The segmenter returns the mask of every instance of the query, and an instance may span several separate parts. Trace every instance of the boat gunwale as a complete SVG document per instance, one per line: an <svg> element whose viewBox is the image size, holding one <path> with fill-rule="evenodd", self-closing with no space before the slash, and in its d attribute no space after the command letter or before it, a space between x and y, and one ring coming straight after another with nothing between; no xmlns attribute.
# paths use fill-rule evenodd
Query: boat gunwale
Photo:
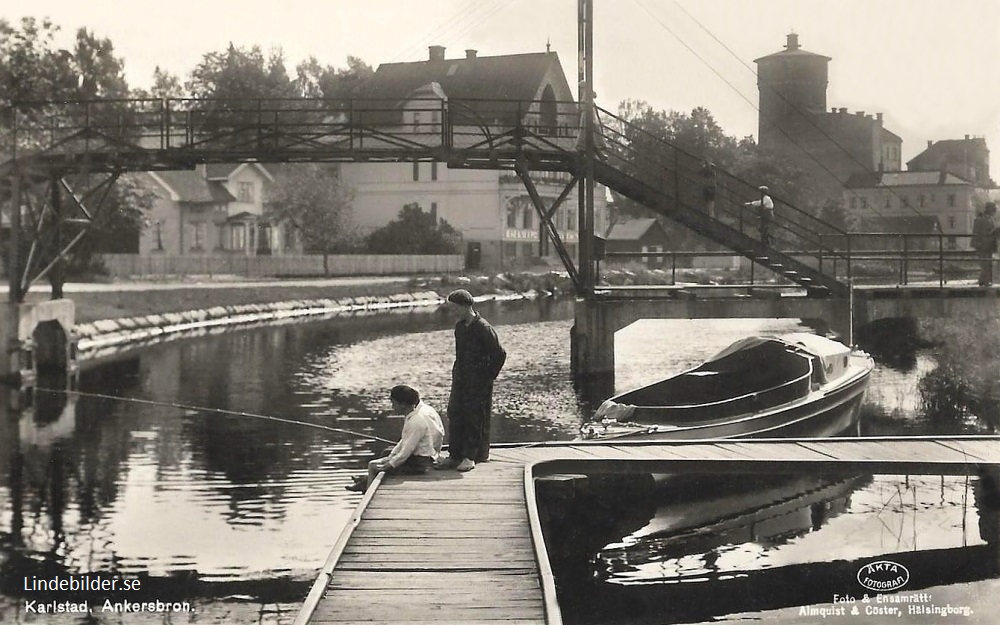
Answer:
<svg viewBox="0 0 1000 625"><path fill-rule="evenodd" d="M631 425L641 429L614 434L601 435L597 440L606 440L644 435L669 434L715 428L720 426L744 424L772 416L777 413L793 409L813 403L837 393L848 391L854 386L865 381L874 369L874 360L866 355L865 360L866 366L848 378L844 378L834 387L813 391L803 397L756 412L744 413L730 417L681 425L659 424L632 422L619 422L623 426ZM753 432L736 434L722 438L746 436L780 429L815 417L815 412L794 420L777 426L760 429Z"/></svg>
<svg viewBox="0 0 1000 625"><path fill-rule="evenodd" d="M634 406L636 410L666 410L681 409L685 410L706 407L719 406L739 400L771 392L799 382L805 377L811 377L814 370L813 360L822 356L810 352L800 345L786 342L779 337L766 337L770 340L785 345L788 349L787 353L803 358L807 361L809 368L808 374L793 379L771 387L716 401L697 404L650 405L634 404L621 404ZM664 382L680 378L696 371L713 360L709 360L671 376L666 377L646 385L640 386L618 394L606 400L618 403L616 399ZM863 368L869 373L873 367L873 360L865 351L851 349L848 356L851 360L855 358L863 358L869 366ZM829 386L826 392L831 392L842 384L848 384L851 380L846 372L837 381L824 384L817 390L822 391L824 386ZM780 405L786 405L807 397L816 391L812 391L796 399Z"/></svg>

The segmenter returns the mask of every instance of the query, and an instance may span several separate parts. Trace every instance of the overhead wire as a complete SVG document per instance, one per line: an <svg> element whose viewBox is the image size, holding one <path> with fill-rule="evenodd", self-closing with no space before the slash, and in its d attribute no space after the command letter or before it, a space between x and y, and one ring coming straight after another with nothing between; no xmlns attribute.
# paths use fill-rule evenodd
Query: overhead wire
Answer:
<svg viewBox="0 0 1000 625"><path fill-rule="evenodd" d="M855 163L863 168L867 169L866 165L858 159L846 148L814 121L813 117L808 111L804 111L790 101L779 90L773 89L774 94L784 103L801 115L803 119L836 147L845 154ZM683 13L742 65L759 80L758 72L720 39L706 26L686 9L678 0L671 0ZM903 207L913 210L917 215L924 216L922 212L907 204ZM892 187L886 187L887 191L896 198L901 199ZM846 189L857 197L861 197L859 193L845 185ZM868 207L881 216L885 215L875 207ZM760 114L760 109L754 105L755 110ZM845 182L834 176L841 183ZM814 157L815 162L819 163Z"/></svg>
<svg viewBox="0 0 1000 625"><path fill-rule="evenodd" d="M474 3L466 6L461 10L421 37L401 52L393 57L391 62L399 62L422 48L434 40L442 44L447 39L458 39L503 8L511 0L478 0Z"/></svg>
<svg viewBox="0 0 1000 625"><path fill-rule="evenodd" d="M760 114L760 109L756 104L691 46L672 29L641 0L633 0L636 4L646 12L659 26L665 30L697 59L738 95ZM842 184L845 183L837 175L815 157L802 145L779 125L775 123L774 128L800 150L812 161L835 180ZM877 207L868 207L879 216L885 216ZM853 194L858 195L856 191L851 190ZM751 67L750 71L756 75ZM729 50L730 54L736 54ZM843 147L837 144L842 149Z"/></svg>

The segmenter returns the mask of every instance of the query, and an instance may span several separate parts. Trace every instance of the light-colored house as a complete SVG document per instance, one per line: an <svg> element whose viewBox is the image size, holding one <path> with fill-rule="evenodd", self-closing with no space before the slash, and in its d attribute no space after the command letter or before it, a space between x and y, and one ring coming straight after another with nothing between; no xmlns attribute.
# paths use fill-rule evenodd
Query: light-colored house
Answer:
<svg viewBox="0 0 1000 625"><path fill-rule="evenodd" d="M153 192L155 198L147 217L148 221L140 236L139 255L161 254L179 256L233 254L250 256L299 252L299 247L292 232L282 224L270 222L264 210L267 187L275 179L263 165L252 163L240 164L202 164L191 170L179 170L148 172L140 175L142 183Z"/></svg>
<svg viewBox="0 0 1000 625"><path fill-rule="evenodd" d="M844 192L844 203L848 213L861 221L861 230L891 232L919 235L945 235L945 246L952 249L968 249L970 239L965 236L971 233L976 210L982 202L980 190L970 181L945 171L897 171L854 175L850 179Z"/></svg>
<svg viewBox="0 0 1000 625"><path fill-rule="evenodd" d="M467 268L494 271L520 268L540 263L555 265L559 262L554 247L542 236L541 223L522 182L510 171L450 168L442 163L426 161L409 163L346 163L341 166L342 179L354 190L353 217L361 233L370 232L395 219L404 205L416 202L425 211L450 224L463 235ZM381 64L365 89L364 97L397 103L394 107L402 113L401 123L439 133L441 118L428 102L428 98L441 100L443 106L447 98L491 102L492 110L473 111L475 105L465 104L471 119L486 120L497 113L495 101L509 101L511 109L501 114L517 113L522 105L525 122L558 133L575 134L577 118L556 111L573 105L574 96L555 52L548 52L482 57L468 49L464 58L446 60L443 46L431 46L428 61ZM572 191L553 217L562 242L575 259L578 247L578 204L576 190ZM531 176L547 205L551 205L571 178L565 173L538 173ZM604 190L600 186L595 193L595 232L604 232L607 222Z"/></svg>

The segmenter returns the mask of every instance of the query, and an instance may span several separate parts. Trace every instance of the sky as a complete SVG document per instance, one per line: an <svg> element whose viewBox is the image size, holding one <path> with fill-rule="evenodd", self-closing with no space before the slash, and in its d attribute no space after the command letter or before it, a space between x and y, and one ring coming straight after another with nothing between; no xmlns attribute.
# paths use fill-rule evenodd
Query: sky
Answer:
<svg viewBox="0 0 1000 625"><path fill-rule="evenodd" d="M754 59L782 50L788 33L796 32L802 49L830 57L827 106L883 114L886 128L903 138L903 163L926 148L928 140L960 139L967 135L985 137L992 152L992 178L1000 181L1000 0L594 0L595 89L599 106L614 111L623 99L644 100L656 109L685 111L701 105L709 110L728 135L757 135L757 94ZM110 39L125 62L127 80L134 87L148 87L156 65L185 78L205 53L223 50L230 44L283 49L292 74L297 63L313 55L322 63L345 67L348 54L377 67L380 63L426 60L428 45L445 45L447 58L461 58L468 47L484 56L544 51L547 41L558 54L571 85L576 84L576 0L285 0L169 0L0 0L0 18L15 21L24 16L49 17L62 28L60 44L66 45L80 26Z"/></svg>

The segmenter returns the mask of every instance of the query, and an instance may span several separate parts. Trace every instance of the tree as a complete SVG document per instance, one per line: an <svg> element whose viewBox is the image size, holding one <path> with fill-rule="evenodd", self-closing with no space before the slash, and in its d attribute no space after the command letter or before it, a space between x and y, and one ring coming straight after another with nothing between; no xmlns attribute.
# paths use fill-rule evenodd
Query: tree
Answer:
<svg viewBox="0 0 1000 625"><path fill-rule="evenodd" d="M453 254L460 253L462 246L462 238L460 233L444 220L438 221L436 216L423 212L418 203L412 203L404 206L395 220L370 234L367 240L367 248L369 252L377 254Z"/></svg>
<svg viewBox="0 0 1000 625"><path fill-rule="evenodd" d="M116 56L112 42L86 29L78 29L73 45L68 49L55 48L54 38L59 28L50 21L24 17L17 26L0 19L0 106L5 113L0 120L0 135L10 137L16 114L18 149L24 154L38 148L50 130L46 120L55 113L74 121L70 126L82 124L86 114L86 121L94 126L101 125L103 134L111 135L123 127L117 122L131 113L128 104L121 100L130 94L123 72L124 61ZM128 183L121 183L110 191L89 225L90 231L64 260L56 263L49 276L53 289L53 297L60 297L65 268L71 271L89 266L99 241L93 240L94 234L134 232L141 222L140 214L146 205L140 193ZM25 196L33 196L40 201L25 202L28 207L22 237L25 247L21 255L26 261L29 248L34 244L36 251L32 266L37 270L57 258L58 250L77 234L82 225L62 224L58 230L44 207L49 192L45 185L30 184L27 179L21 189ZM63 175L64 179L79 196L96 180L83 175ZM107 103L83 107L73 101L105 99ZM0 145L0 153L7 156L14 146ZM65 202L64 211L71 211L71 202ZM37 223L46 220L39 229Z"/></svg>
<svg viewBox="0 0 1000 625"><path fill-rule="evenodd" d="M269 215L278 221L282 221L294 228L300 233L306 252L323 254L324 274L329 276L329 256L350 241L352 234L348 226L353 192L342 184L337 167L319 164L297 164L274 168L275 181L269 191L267 203Z"/></svg>
<svg viewBox="0 0 1000 625"><path fill-rule="evenodd" d="M248 49L238 48L231 43L225 51L206 53L191 73L186 88L193 98L228 100L236 102L264 98L286 98L298 96L297 91L285 68L283 51L279 48L272 49L266 57L258 45Z"/></svg>
<svg viewBox="0 0 1000 625"><path fill-rule="evenodd" d="M347 68L338 69L330 65L323 65L313 56L296 66L296 88L301 96L328 99L348 99L357 96L365 82L375 73L372 67L357 57L347 56Z"/></svg>

